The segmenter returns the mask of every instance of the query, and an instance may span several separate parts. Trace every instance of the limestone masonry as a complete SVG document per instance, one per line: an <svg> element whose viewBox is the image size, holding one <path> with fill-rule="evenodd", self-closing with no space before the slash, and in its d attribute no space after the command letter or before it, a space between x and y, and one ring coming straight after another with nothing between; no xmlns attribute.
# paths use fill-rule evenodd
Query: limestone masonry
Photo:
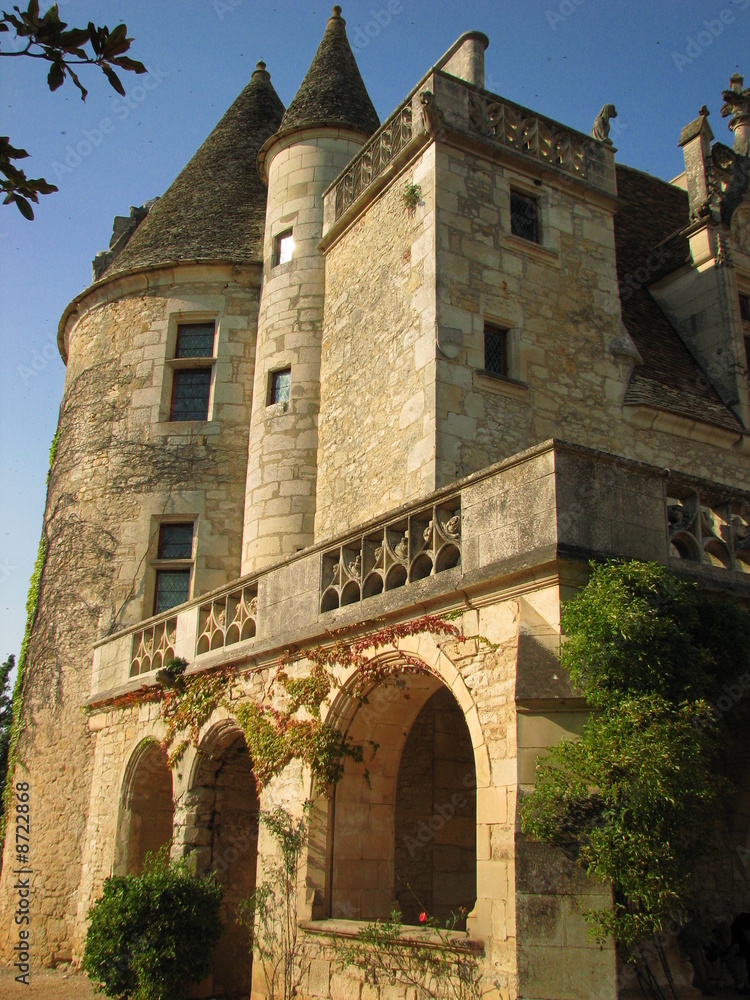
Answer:
<svg viewBox="0 0 750 1000"><path fill-rule="evenodd" d="M328 945L335 935L399 908L412 925L423 908L441 918L463 906L493 997L562 1000L626 996L613 949L590 943L580 909L609 900L560 854L521 835L515 807L544 748L580 728L586 707L558 670L560 603L585 581L590 558L654 559L711 588L750 596L750 93L736 75L723 95L733 146L714 141L706 108L679 135L686 171L671 184L615 163L607 104L587 136L484 90L484 34L463 34L381 125L352 55L340 9L335 7L315 58L289 109L283 108L264 64L166 194L115 223L112 246L94 261L94 283L67 307L58 330L67 371L44 523L46 557L29 649L15 781L28 781L33 809L32 963L55 964L81 958L88 910L109 874L139 871L145 854L167 843L223 882L225 931L202 996L263 996L234 913L274 847L257 814L278 804L297 813L313 798L313 828L297 919L316 950L301 993L323 1000L376 1000L374 988L337 970ZM428 669L355 700L349 675L325 711L354 741L378 744L369 775L350 759L330 800L315 793L308 771L293 763L258 794L245 740L229 708L218 709L175 769L167 766L158 702L111 700L159 684L157 670L177 655L196 673L222 666L237 671L231 705L259 694L285 649L315 646L337 628L359 637L379 624L417 619L452 612L469 641L448 643L427 632L403 640L385 658L411 654ZM731 851L706 873L705 911L718 920L750 908L748 871ZM16 941L13 836L6 836L0 898L0 943L9 962ZM732 816L732 844L750 849L750 773L742 772ZM680 995L697 996L685 972Z"/></svg>

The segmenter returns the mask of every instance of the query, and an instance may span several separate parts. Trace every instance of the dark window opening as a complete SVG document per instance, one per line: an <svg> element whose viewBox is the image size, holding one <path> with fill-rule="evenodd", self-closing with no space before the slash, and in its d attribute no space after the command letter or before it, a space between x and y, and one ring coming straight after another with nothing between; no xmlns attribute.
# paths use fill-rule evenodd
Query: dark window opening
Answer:
<svg viewBox="0 0 750 1000"><path fill-rule="evenodd" d="M508 331L491 325L486 325L484 331L484 370L489 374L508 377Z"/></svg>
<svg viewBox="0 0 750 1000"><path fill-rule="evenodd" d="M194 523L163 523L159 529L154 601L154 614L158 614L189 600L193 552Z"/></svg>
<svg viewBox="0 0 750 1000"><path fill-rule="evenodd" d="M170 417L170 421L204 421L208 419L208 413L212 368L206 369L175 369L173 376L173 385Z"/></svg>
<svg viewBox="0 0 750 1000"><path fill-rule="evenodd" d="M510 198L511 220L511 234L535 243L539 243L539 224L538 201L533 197L521 194L511 190Z"/></svg>
<svg viewBox="0 0 750 1000"><path fill-rule="evenodd" d="M212 357L214 348L215 326L213 322L197 324L178 324L175 354L176 359Z"/></svg>
<svg viewBox="0 0 750 1000"><path fill-rule="evenodd" d="M291 378L291 367L271 373L269 392L269 405L277 403L288 402L290 398Z"/></svg>
<svg viewBox="0 0 750 1000"><path fill-rule="evenodd" d="M740 311L743 330L746 359L746 366L749 374L750 372L750 296L746 295L740 295L739 299L740 305Z"/></svg>

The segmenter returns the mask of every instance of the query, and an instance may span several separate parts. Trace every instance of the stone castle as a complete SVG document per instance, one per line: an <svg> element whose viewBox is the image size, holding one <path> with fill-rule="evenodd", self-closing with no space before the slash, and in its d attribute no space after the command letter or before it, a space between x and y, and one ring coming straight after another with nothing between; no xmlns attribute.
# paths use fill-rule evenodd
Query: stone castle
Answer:
<svg viewBox="0 0 750 1000"><path fill-rule="evenodd" d="M589 943L579 899L606 905L607 895L551 848L528 842L517 828L516 804L542 749L581 726L586 707L557 668L560 604L585 581L590 558L656 559L713 588L750 594L750 93L736 75L723 98L734 147L714 142L706 108L680 134L687 170L671 184L615 163L606 105L590 137L484 90L485 35L473 31L460 37L381 125L372 105L335 6L312 64L289 108L282 107L264 63L164 196L116 221L110 249L94 261L94 283L69 304L59 324L59 346L67 371L44 523L44 563L23 684L23 720L14 779L31 785L31 963L54 964L80 958L89 910L108 874L138 871L145 853L167 842L224 882L227 925L205 995L247 996L252 971L231 910L255 885L256 871L272 847L256 815L278 803L293 811L312 797L314 831L297 912L305 934L321 944L304 984L305 997L375 999L370 987L339 972L326 956L325 938L398 908L415 924L421 907L440 916L463 905L490 984L499 998L615 998L619 990L614 950ZM402 639L384 658L407 655L427 668L358 702L346 675L326 712L353 740L378 744L368 780L350 759L331 799L316 794L306 770L294 762L258 795L246 744L229 708L218 708L175 770L167 765L158 702L137 696L160 686L159 669L176 656L188 660L188 673L232 667L237 705L265 682L285 649L309 649L337 630L357 638L383 623L406 623L427 615L453 614L468 640L449 642L428 631ZM750 908L750 884L739 853L715 859L706 905L716 917ZM0 891L1 939L9 962L16 939L13 826L9 821ZM750 847L750 776L734 808L733 845Z"/></svg>

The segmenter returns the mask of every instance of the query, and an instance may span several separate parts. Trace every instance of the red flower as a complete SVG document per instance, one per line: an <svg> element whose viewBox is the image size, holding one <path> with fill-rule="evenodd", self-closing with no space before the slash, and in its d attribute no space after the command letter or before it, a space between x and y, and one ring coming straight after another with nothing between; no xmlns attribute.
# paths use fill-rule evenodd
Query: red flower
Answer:
<svg viewBox="0 0 750 1000"><path fill-rule="evenodd" d="M419 920L420 924L423 924L427 922L428 918L427 912L422 911L419 916Z"/></svg>

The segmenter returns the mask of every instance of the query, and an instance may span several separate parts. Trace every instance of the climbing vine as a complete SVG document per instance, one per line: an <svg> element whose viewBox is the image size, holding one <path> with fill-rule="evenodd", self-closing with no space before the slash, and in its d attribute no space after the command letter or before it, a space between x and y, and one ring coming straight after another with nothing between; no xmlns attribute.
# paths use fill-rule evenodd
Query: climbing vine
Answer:
<svg viewBox="0 0 750 1000"><path fill-rule="evenodd" d="M26 605L26 626L18 659L16 680L14 686L12 701L12 718L8 752L7 777L3 793L3 814L0 818L0 844L4 843L6 817L9 813L13 797L13 784L12 779L17 761L17 752L19 740L24 728L23 709L29 645L31 633L36 617L42 577L47 555L48 545L46 533L43 531L30 581ZM59 429L52 439L50 450L50 468L46 477L48 483L58 444Z"/></svg>
<svg viewBox="0 0 750 1000"><path fill-rule="evenodd" d="M427 632L461 642L464 637L459 627L437 616L426 615L408 622L383 626L353 641L341 634L332 634L331 641L307 650L286 650L260 699L250 699L235 707L228 700L230 685L237 682L237 674L227 668L175 679L173 685L160 694L162 718L167 728L163 742L171 766L175 767L191 744L198 749L201 730L216 708L223 705L232 713L243 732L253 764L256 780L261 788L295 759L309 767L317 788L324 794L342 778L345 758L363 763L367 749L374 753L377 747L353 743L348 736L321 718L321 706L340 685L336 674L353 669L355 673L349 692L364 705L371 688L405 674L422 672L428 669L419 658L399 650L397 659L385 662L376 658L380 649L398 647L399 639ZM312 665L304 677L289 676L293 664L304 661Z"/></svg>

